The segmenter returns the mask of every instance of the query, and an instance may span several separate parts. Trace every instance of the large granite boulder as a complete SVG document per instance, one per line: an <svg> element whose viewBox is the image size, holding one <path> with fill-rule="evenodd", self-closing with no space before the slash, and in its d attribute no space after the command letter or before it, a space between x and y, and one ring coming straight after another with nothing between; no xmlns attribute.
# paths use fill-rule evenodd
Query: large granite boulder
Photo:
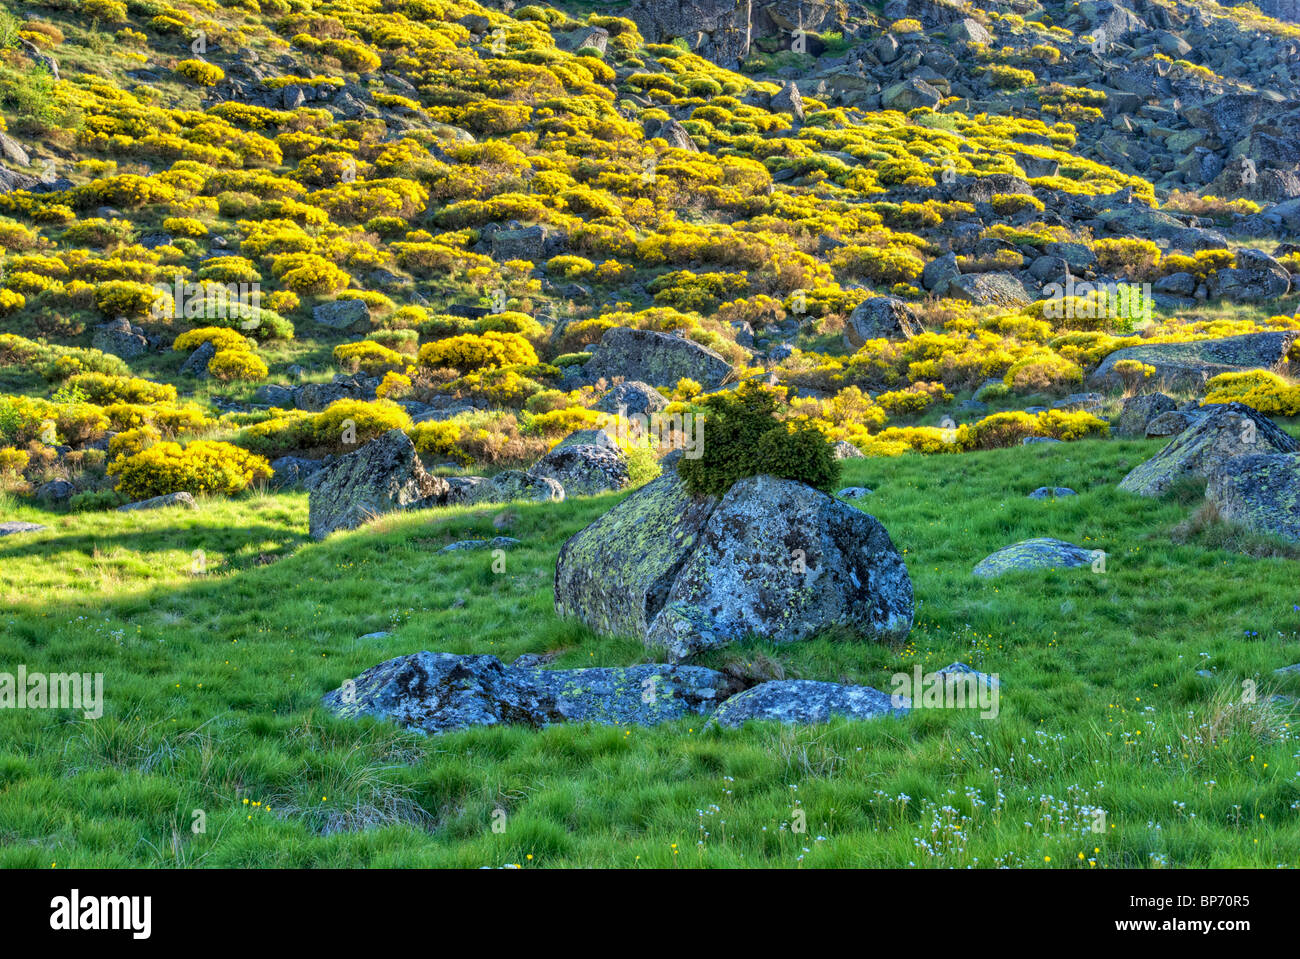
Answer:
<svg viewBox="0 0 1300 959"><path fill-rule="evenodd" d="M753 634L779 642L798 641L835 626L870 639L894 640L906 635L912 624L913 596L907 569L884 528L872 517L803 484L763 475L738 481L722 498L689 496L670 461L661 475L565 543L557 563L554 603L559 616L576 616L598 631L639 636L651 648L662 648L673 662Z"/></svg>
<svg viewBox="0 0 1300 959"><path fill-rule="evenodd" d="M718 708L708 723L737 728L749 720L772 721L788 724L827 723L833 716L841 716L853 721L903 715L908 711L906 706L894 706L890 695L870 687L801 680L778 680L759 684L728 699Z"/></svg>
<svg viewBox="0 0 1300 959"><path fill-rule="evenodd" d="M96 326L91 343L92 347L106 353L112 354L124 359L136 358L149 351L149 341L143 330L124 318L118 318Z"/></svg>
<svg viewBox="0 0 1300 959"><path fill-rule="evenodd" d="M597 632L643 637L663 606L678 571L699 538L717 499L691 496L676 471L666 459L662 475L617 504L610 511L569 539L560 550L555 577L555 608L558 616L576 616Z"/></svg>
<svg viewBox="0 0 1300 959"><path fill-rule="evenodd" d="M777 642L795 642L836 626L873 640L898 641L909 633L914 613L912 585L904 563L884 528L875 518L797 481L758 476L739 480L722 497L676 577L665 604L645 637L650 647L663 647L674 662L709 648L721 647L752 633Z"/></svg>
<svg viewBox="0 0 1300 959"><path fill-rule="evenodd" d="M316 476L309 495L309 531L314 539L323 539L333 531L357 528L377 515L409 508L424 501L436 502L445 498L449 488L445 480L426 473L409 437L401 429L394 429L354 451L337 459Z"/></svg>
<svg viewBox="0 0 1300 959"><path fill-rule="evenodd" d="M874 339L909 339L921 330L910 308L903 300L889 296L873 296L866 299L855 308L846 321L844 335L848 346L855 349L862 347L866 341Z"/></svg>
<svg viewBox="0 0 1300 959"><path fill-rule="evenodd" d="M529 472L535 476L548 477L560 483L566 496L589 495L626 488L631 483L627 456L620 450L594 444L558 445L538 461Z"/></svg>
<svg viewBox="0 0 1300 959"><path fill-rule="evenodd" d="M716 390L732 373L732 366L719 354L684 337L653 331L619 327L607 330L591 357L581 368L581 376L589 383L601 378L612 380L617 377L663 385L676 385L681 378L696 380L707 390Z"/></svg>
<svg viewBox="0 0 1300 959"><path fill-rule="evenodd" d="M1300 450L1300 445L1265 416L1239 402L1211 406L1203 418L1180 434L1155 456L1133 469L1119 484L1120 489L1146 496L1160 496L1177 482L1187 478L1209 478L1213 472L1235 457L1257 454L1293 453Z"/></svg>
<svg viewBox="0 0 1300 959"><path fill-rule="evenodd" d="M1258 250L1244 248L1237 251L1234 267L1221 269L1212 274L1207 282L1211 298L1224 298L1239 302L1257 302L1274 299L1286 295L1291 289L1290 273L1286 267L1272 257Z"/></svg>
<svg viewBox="0 0 1300 959"><path fill-rule="evenodd" d="M632 380L620 383L605 393L592 408L609 414L626 416L647 415L659 412L668 405L668 400L652 386L646 383Z"/></svg>
<svg viewBox="0 0 1300 959"><path fill-rule="evenodd" d="M1219 339L1174 343L1145 344L1121 349L1109 354L1088 378L1088 385L1095 389L1119 390L1125 386L1123 377L1116 373L1114 367L1120 360L1135 360L1154 367L1156 371L1150 379L1169 390L1198 389L1211 378L1222 373L1262 368L1269 369L1284 361L1288 351L1300 334L1296 331L1277 331L1241 335Z"/></svg>
<svg viewBox="0 0 1300 959"><path fill-rule="evenodd" d="M1267 454L1257 453L1229 459L1210 473L1205 496L1217 507L1221 517L1259 533L1272 534L1294 542L1300 542L1300 453Z"/></svg>
<svg viewBox="0 0 1300 959"><path fill-rule="evenodd" d="M1001 272L961 274L950 280L946 289L946 295L953 298L965 300L977 305L993 305L1010 308L1028 305L1033 299L1021 281L1013 274Z"/></svg>
<svg viewBox="0 0 1300 959"><path fill-rule="evenodd" d="M313 320L318 324L339 332L366 332L370 327L371 316L367 304L359 299L345 299L319 304L313 308Z"/></svg>
<svg viewBox="0 0 1300 959"><path fill-rule="evenodd" d="M1027 540L1001 548L978 563L973 570L973 575L989 578L999 576L1012 571L1041 570L1078 567L1092 564L1095 552L1062 540L1044 537Z"/></svg>

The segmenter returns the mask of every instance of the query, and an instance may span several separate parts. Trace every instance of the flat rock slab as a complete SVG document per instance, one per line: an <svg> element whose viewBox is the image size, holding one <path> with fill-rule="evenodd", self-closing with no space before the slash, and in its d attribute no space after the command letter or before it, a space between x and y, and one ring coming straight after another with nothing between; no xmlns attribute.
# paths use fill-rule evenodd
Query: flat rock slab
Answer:
<svg viewBox="0 0 1300 959"><path fill-rule="evenodd" d="M520 541L511 537L498 536L489 540L479 539L459 541L448 545L440 549L439 553L445 553L465 551L476 551L501 549L505 550L514 548L521 545Z"/></svg>
<svg viewBox="0 0 1300 959"><path fill-rule="evenodd" d="M175 492L124 505L117 508L119 512L142 511L177 506L189 509L198 509L198 505L193 496L187 492Z"/></svg>
<svg viewBox="0 0 1300 959"><path fill-rule="evenodd" d="M1145 496L1160 496L1179 481L1188 478L1208 479L1215 470L1234 457L1256 454L1290 453L1300 451L1300 445L1270 420L1252 408L1239 403L1207 406L1208 413L1180 434L1155 456L1133 469L1119 484L1119 489Z"/></svg>
<svg viewBox="0 0 1300 959"><path fill-rule="evenodd" d="M475 726L510 724L538 727L565 722L591 722L606 725L649 725L712 712L729 693L730 681L721 673L701 667L652 664L626 667L549 670L534 666L504 666L496 657L422 652L382 662L324 696L323 704L340 717L374 716L432 735Z"/></svg>
<svg viewBox="0 0 1300 959"><path fill-rule="evenodd" d="M712 713L731 692L729 681L724 674L704 667L677 665L647 664L629 667L589 668L570 670L554 670L526 667L511 667L530 676L534 682L552 696L565 720L573 722L593 722L608 725L652 725L685 717Z"/></svg>
<svg viewBox="0 0 1300 959"><path fill-rule="evenodd" d="M1094 551L1054 538L1035 538L1004 547L979 562L972 571L975 576L994 577L1013 571L1070 568L1089 565L1093 562Z"/></svg>
<svg viewBox="0 0 1300 959"><path fill-rule="evenodd" d="M47 528L43 525L18 521L8 521L6 522L0 522L0 536L10 535L29 532L37 532Z"/></svg>
<svg viewBox="0 0 1300 959"><path fill-rule="evenodd" d="M803 680L781 680L763 683L737 694L724 702L713 715L709 723L730 727L739 727L749 720L772 721L788 724L826 723L835 715L855 720L873 719L906 714L907 706L894 707L889 695L870 687Z"/></svg>
<svg viewBox="0 0 1300 959"><path fill-rule="evenodd" d="M1109 354L1088 378L1088 386L1097 389L1121 389L1124 384L1123 378L1113 369L1120 360L1136 360L1154 367L1156 371L1151 378L1165 389L1175 390L1198 389L1211 378L1222 373L1262 368L1269 369L1284 361L1290 347L1300 335L1298 331L1278 331L1249 334L1219 339L1174 343L1145 344L1124 348Z"/></svg>

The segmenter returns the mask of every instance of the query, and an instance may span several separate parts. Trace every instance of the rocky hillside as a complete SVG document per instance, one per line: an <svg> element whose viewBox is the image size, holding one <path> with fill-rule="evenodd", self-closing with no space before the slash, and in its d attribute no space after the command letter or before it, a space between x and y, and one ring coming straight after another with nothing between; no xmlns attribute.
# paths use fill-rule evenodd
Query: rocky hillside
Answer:
<svg viewBox="0 0 1300 959"><path fill-rule="evenodd" d="M1235 359L1212 359L1193 343L1297 329L1292 296L1300 254L1287 240L1300 207L1299 28L1235 7L1097 3L1020 7L893 0L883 11L857 4L667 4L636 0L614 14L528 5L505 10L444 0L254 0L166 4L158 0L49 0L15 7L4 23L0 311L0 454L9 490L87 509L180 492L233 495L255 484L298 485L331 459L398 429L434 477L521 467L584 492L635 485L655 475L659 453L626 417L655 412L687 424L717 392L749 379L779 394L784 417L821 429L847 456L949 451L1104 434L1121 389L1196 389L1214 376L1262 367L1279 374L1268 414L1291 412L1290 338L1231 341ZM567 435L604 424L623 435L616 466L552 449ZM445 492L419 480L416 499L440 503L491 493L478 479ZM640 384L631 407L605 391L623 381Z"/></svg>

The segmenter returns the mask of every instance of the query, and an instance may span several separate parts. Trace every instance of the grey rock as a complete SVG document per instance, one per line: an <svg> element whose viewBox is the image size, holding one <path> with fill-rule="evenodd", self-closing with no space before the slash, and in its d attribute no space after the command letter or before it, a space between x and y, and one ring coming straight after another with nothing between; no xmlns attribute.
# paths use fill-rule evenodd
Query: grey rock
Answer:
<svg viewBox="0 0 1300 959"><path fill-rule="evenodd" d="M1276 536L1291 542L1300 542L1300 453L1265 454L1258 453L1230 458L1210 471L1205 497L1217 507L1220 517L1258 533Z"/></svg>
<svg viewBox="0 0 1300 959"><path fill-rule="evenodd" d="M982 577L996 577L1011 571L1040 570L1077 567L1090 565L1093 561L1093 551L1058 539L1048 538L1035 538L1004 547L979 562L972 571L974 575Z"/></svg>
<svg viewBox="0 0 1300 959"><path fill-rule="evenodd" d="M1159 415L1176 409L1177 403L1173 398L1163 393L1155 393L1134 395L1125 400L1121 411L1111 426L1111 435L1129 437L1141 437L1147 435L1147 424Z"/></svg>
<svg viewBox="0 0 1300 959"><path fill-rule="evenodd" d="M1069 488L1057 487L1040 487L1028 494L1028 498L1042 500L1077 495L1075 491Z"/></svg>
<svg viewBox="0 0 1300 959"><path fill-rule="evenodd" d="M370 311L365 302L359 299L345 299L320 304L314 307L312 315L315 322L330 329L342 332L362 332L370 328Z"/></svg>
<svg viewBox="0 0 1300 959"><path fill-rule="evenodd" d="M1209 379L1221 373L1263 368L1269 369L1283 362L1290 347L1300 335L1298 331L1271 331L1217 339L1174 343L1145 344L1121 349L1109 354L1087 380L1088 386L1099 389L1121 389L1125 383L1113 368L1121 360L1132 359L1154 367L1156 371L1149 380L1169 390L1198 389Z"/></svg>
<svg viewBox="0 0 1300 959"><path fill-rule="evenodd" d="M620 450L593 444L558 445L538 461L529 472L534 476L554 478L563 488L565 496L592 495L626 488L631 482L627 456Z"/></svg>
<svg viewBox="0 0 1300 959"><path fill-rule="evenodd" d="M270 466L273 472L269 485L272 490L283 490L303 485L307 479L319 473L326 466L322 461L291 456L284 456L271 461Z"/></svg>
<svg viewBox="0 0 1300 959"><path fill-rule="evenodd" d="M1215 405L1203 418L1179 435L1155 456L1133 469L1119 484L1119 489L1145 496L1159 496L1183 478L1209 478L1213 472L1234 457L1252 454L1292 453L1300 451L1300 445L1271 421L1251 408L1239 403Z"/></svg>
<svg viewBox="0 0 1300 959"><path fill-rule="evenodd" d="M150 510L173 506L178 506L188 509L197 509L198 505L193 496L187 492L181 491L162 495L117 507L117 511L121 512Z"/></svg>
<svg viewBox="0 0 1300 959"><path fill-rule="evenodd" d="M708 724L738 728L749 720L778 722L785 724L824 724L837 716L852 720L865 720L906 714L907 708L894 706L889 695L870 687L801 680L778 680L759 684L726 700L713 715Z"/></svg>
<svg viewBox="0 0 1300 959"><path fill-rule="evenodd" d="M839 498L849 500L861 499L874 493L871 489L864 487L847 487L840 490L835 494Z"/></svg>
<svg viewBox="0 0 1300 959"><path fill-rule="evenodd" d="M512 549L523 544L518 540L510 537L498 536L488 540L477 539L460 541L448 545L439 550L440 553L458 552L462 551L505 550Z"/></svg>
<svg viewBox="0 0 1300 959"><path fill-rule="evenodd" d="M66 480L53 480L37 487L34 494L38 501L50 503L64 503L76 493L75 486Z"/></svg>
<svg viewBox="0 0 1300 959"><path fill-rule="evenodd" d="M911 310L904 301L895 297L883 296L873 296L866 299L852 311L845 324L845 339L848 345L855 349L860 348L868 339L909 339L921 330Z"/></svg>
<svg viewBox="0 0 1300 959"><path fill-rule="evenodd" d="M605 393L595 405L594 409L611 414L628 416L637 415L646 415L659 412L668 405L668 399L647 383L633 380L620 383Z"/></svg>
<svg viewBox="0 0 1300 959"><path fill-rule="evenodd" d="M581 367L581 375L587 383L602 378L610 380L619 377L640 381L675 385L681 378L690 378L700 383L707 390L716 390L733 372L731 365L714 351L683 337L647 330L614 327L603 335L590 360Z"/></svg>
<svg viewBox="0 0 1300 959"><path fill-rule="evenodd" d="M43 525L18 521L6 521L0 523L0 536L5 536L28 532L37 532L47 528Z"/></svg>
<svg viewBox="0 0 1300 959"><path fill-rule="evenodd" d="M192 352L179 369L180 375L202 378L208 376L208 365L217 352L215 346L210 342L205 342Z"/></svg>
<svg viewBox="0 0 1300 959"><path fill-rule="evenodd" d="M394 429L358 449L335 460L314 484L309 497L309 530L313 539L323 539L333 531L357 528L377 515L409 508L418 503L445 497L449 489L446 482L425 472L409 437L399 429Z"/></svg>
<svg viewBox="0 0 1300 959"><path fill-rule="evenodd" d="M796 481L759 476L737 481L719 501L673 580L662 607L644 636L648 647L665 649L673 662L754 634L779 643L802 640L835 626L869 640L898 641L910 631L913 615L912 585L905 565L883 526L869 515Z"/></svg>

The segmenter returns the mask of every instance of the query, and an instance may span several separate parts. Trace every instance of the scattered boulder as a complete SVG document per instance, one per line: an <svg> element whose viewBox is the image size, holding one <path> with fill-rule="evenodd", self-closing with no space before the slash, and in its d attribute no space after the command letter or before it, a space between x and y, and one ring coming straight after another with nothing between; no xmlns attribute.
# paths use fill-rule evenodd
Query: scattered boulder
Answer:
<svg viewBox="0 0 1300 959"><path fill-rule="evenodd" d="M722 673L701 666L646 664L622 668L592 668L561 670L521 667L511 667L527 676L555 700L559 712L565 721L598 723L604 725L648 725L712 713L731 691L731 681Z"/></svg>
<svg viewBox="0 0 1300 959"><path fill-rule="evenodd" d="M148 352L149 346L148 338L140 327L134 326L126 318L118 318L97 326L92 336L91 346L106 353L112 354L124 359L136 358Z"/></svg>
<svg viewBox="0 0 1300 959"><path fill-rule="evenodd" d="M473 727L510 724L537 727L564 722L590 722L605 725L649 725L712 712L731 690L731 681L721 673L702 667L650 664L622 668L544 669L525 656L508 668L494 656L420 652L380 663L322 697L325 706L339 716L350 718L366 715L393 721L409 729L434 734Z"/></svg>
<svg viewBox="0 0 1300 959"><path fill-rule="evenodd" d="M737 728L749 720L772 721L788 724L827 723L836 715L855 721L902 715L908 711L906 706L895 707L889 695L870 687L801 680L775 680L756 685L726 700L713 715L708 724Z"/></svg>
<svg viewBox="0 0 1300 959"><path fill-rule="evenodd" d="M273 473L269 486L272 490L290 489L304 484L308 478L318 474L325 466L323 461L291 456L283 456L269 463Z"/></svg>
<svg viewBox="0 0 1300 959"><path fill-rule="evenodd" d="M445 498L449 485L443 480L426 473L408 436L401 429L395 429L332 462L314 484L309 496L309 530L313 539L323 539L333 531L357 528L378 515Z"/></svg>
<svg viewBox="0 0 1300 959"><path fill-rule="evenodd" d="M861 499L874 493L871 489L864 487L847 487L840 490L835 494L839 498L849 500Z"/></svg>
<svg viewBox="0 0 1300 959"><path fill-rule="evenodd" d="M1234 267L1221 269L1211 274L1208 281L1208 286L1210 298L1224 298L1239 302L1257 302L1274 299L1286 295L1291 289L1290 273L1286 267L1269 255L1251 248L1242 248L1236 251Z"/></svg>
<svg viewBox="0 0 1300 959"><path fill-rule="evenodd" d="M1206 412L1200 409L1177 409L1162 413L1150 420L1145 427L1145 438L1164 438L1178 435L1205 418Z"/></svg>
<svg viewBox="0 0 1300 959"><path fill-rule="evenodd" d="M1119 484L1119 489L1145 496L1160 496L1178 481L1188 477L1209 478L1214 471L1233 458L1250 454L1294 453L1300 449L1300 445L1265 416L1240 403L1214 405L1202 419L1179 435L1155 456L1133 469Z"/></svg>
<svg viewBox="0 0 1300 959"><path fill-rule="evenodd" d="M921 330L909 306L903 300L890 296L871 296L861 302L851 313L846 322L844 336L848 345L855 349L860 348L866 341L874 339L909 339Z"/></svg>
<svg viewBox="0 0 1300 959"><path fill-rule="evenodd" d="M217 351L214 345L210 342L204 342L190 354L180 368L179 373L183 376L191 376L197 378L205 378L208 374L208 365L215 356Z"/></svg>
<svg viewBox="0 0 1300 959"><path fill-rule="evenodd" d="M1094 558L1094 551L1055 538L1035 538L1001 548L981 561L974 567L973 574L982 577L994 577L1014 571L1068 568L1090 565Z"/></svg>
<svg viewBox="0 0 1300 959"><path fill-rule="evenodd" d="M120 506L116 510L120 512L150 510L172 506L178 506L188 509L197 509L198 505L193 496L187 492L181 491L162 495Z"/></svg>
<svg viewBox="0 0 1300 959"><path fill-rule="evenodd" d="M369 308L362 299L345 299L319 304L313 308L312 316L316 323L331 329L342 332L362 332L369 329L371 318Z"/></svg>
<svg viewBox="0 0 1300 959"><path fill-rule="evenodd" d="M839 460L865 458L864 454L853 444L845 440L840 440L835 443L833 449L833 454L835 458Z"/></svg>
<svg viewBox="0 0 1300 959"><path fill-rule="evenodd" d="M1141 437L1146 435L1147 424L1157 416L1175 410L1178 404L1173 398L1163 393L1155 393L1134 395L1125 400L1121 411L1111 425L1111 433L1116 436Z"/></svg>
<svg viewBox="0 0 1300 959"><path fill-rule="evenodd" d="M0 523L0 536L5 536L28 532L35 532L47 529L43 525L18 521L6 521Z"/></svg>
<svg viewBox="0 0 1300 959"><path fill-rule="evenodd" d="M780 91L772 96L769 106L772 111L778 113L791 113L796 126L804 121L805 113L802 98L797 85L792 81L787 81Z"/></svg>
<svg viewBox="0 0 1300 959"><path fill-rule="evenodd" d="M459 541L448 545L439 550L440 553L467 551L498 550L509 550L521 545L520 541L511 537L499 536L488 540L478 539Z"/></svg>
<svg viewBox="0 0 1300 959"><path fill-rule="evenodd" d="M668 399L647 383L633 380L620 383L605 393L595 404L594 409L613 415L631 416L640 415L649 415L663 410L668 404Z"/></svg>
<svg viewBox="0 0 1300 959"><path fill-rule="evenodd" d="M946 289L946 295L982 306L993 305L1005 307L1017 307L1028 305L1033 299L1017 277L1008 272L962 274L950 280Z"/></svg>
<svg viewBox="0 0 1300 959"><path fill-rule="evenodd" d="M646 382L676 384L682 377L698 381L706 390L716 390L733 374L732 367L724 358L712 350L684 337L654 331L618 327L605 332L590 359L581 368L581 375L588 382L619 377Z"/></svg>
<svg viewBox="0 0 1300 959"><path fill-rule="evenodd" d="M490 238L492 257L498 262L513 260L527 260L531 262L541 262L562 251L566 244L566 239L563 233L553 227L537 224L517 229L505 229L494 232Z"/></svg>
<svg viewBox="0 0 1300 959"><path fill-rule="evenodd" d="M776 642L793 642L837 626L869 639L895 641L909 633L914 612L912 586L904 563L882 525L871 516L797 481L758 476L739 480L721 498L676 574L663 606L643 638L649 647L665 649L673 662L707 649L723 646L752 633Z"/></svg>
<svg viewBox="0 0 1300 959"><path fill-rule="evenodd" d="M1078 495L1075 491L1069 488L1057 487L1040 487L1028 494L1028 498L1037 500L1050 499Z"/></svg>
<svg viewBox="0 0 1300 959"><path fill-rule="evenodd" d="M413 730L434 734L471 727L510 724L540 727L563 719L554 697L524 672L507 669L496 657L485 655L457 655L446 653L420 652L388 660L368 669L322 698L324 706L344 719L368 716L388 720Z"/></svg>
<svg viewBox="0 0 1300 959"><path fill-rule="evenodd" d="M74 485L66 480L54 480L43 484L36 488L34 495L37 500L46 503L62 503L70 499L76 492Z"/></svg>
<svg viewBox="0 0 1300 959"><path fill-rule="evenodd" d="M1300 453L1267 454L1258 453L1235 457L1226 461L1210 472L1206 492L1206 498L1216 506L1221 517L1258 533L1275 535L1292 542L1300 542Z"/></svg>
<svg viewBox="0 0 1300 959"><path fill-rule="evenodd" d="M555 575L555 611L560 617L577 617L599 633L644 637L664 604L677 573L697 541L717 501L711 497L691 497L674 468L666 461L662 475L618 503L607 513L569 539L560 550Z"/></svg>
<svg viewBox="0 0 1300 959"><path fill-rule="evenodd" d="M593 444L573 444L556 446L533 466L530 472L533 476L548 477L560 483L566 496L589 495L626 488L631 482L627 456L620 450Z"/></svg>
<svg viewBox="0 0 1300 959"><path fill-rule="evenodd" d="M934 108L943 98L943 94L929 83L917 77L912 77L887 87L880 94L881 104L884 109L905 112L921 107Z"/></svg>
<svg viewBox="0 0 1300 959"><path fill-rule="evenodd" d="M565 489L559 481L553 478L532 473L514 470L508 470L497 474L491 481L491 489L488 502L511 502L518 501L541 502L559 502L565 500Z"/></svg>

